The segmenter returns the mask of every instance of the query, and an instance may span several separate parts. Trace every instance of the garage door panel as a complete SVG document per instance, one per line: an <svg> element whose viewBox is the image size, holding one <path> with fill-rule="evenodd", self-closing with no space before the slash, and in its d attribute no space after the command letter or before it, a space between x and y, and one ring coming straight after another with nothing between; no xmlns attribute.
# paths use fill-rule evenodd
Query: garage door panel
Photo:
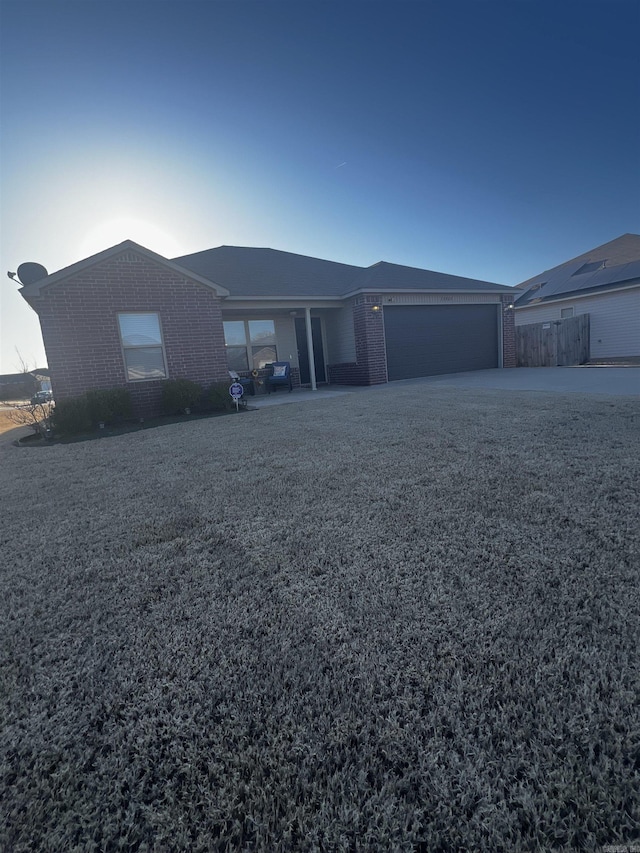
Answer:
<svg viewBox="0 0 640 853"><path fill-rule="evenodd" d="M496 305L426 306L384 306L384 316L388 374L389 380L394 380L480 369L494 368L498 366L498 315Z"/></svg>

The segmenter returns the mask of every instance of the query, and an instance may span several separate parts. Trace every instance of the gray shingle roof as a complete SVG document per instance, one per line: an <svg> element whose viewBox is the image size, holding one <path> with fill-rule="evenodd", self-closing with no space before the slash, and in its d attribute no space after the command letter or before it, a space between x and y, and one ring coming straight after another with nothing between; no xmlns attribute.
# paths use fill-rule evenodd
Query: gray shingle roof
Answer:
<svg viewBox="0 0 640 853"><path fill-rule="evenodd" d="M640 235L626 234L536 276L517 286L522 295L516 301L516 308L541 302L565 297L569 294L580 292L586 293L604 290L640 279ZM586 272L581 270L586 264L590 266ZM595 269L590 265L598 264Z"/></svg>
<svg viewBox="0 0 640 853"><path fill-rule="evenodd" d="M232 296L251 296L259 298L299 296L304 297L339 296L350 288L350 283L362 268L266 248L222 246L173 259L174 262L228 289Z"/></svg>
<svg viewBox="0 0 640 853"><path fill-rule="evenodd" d="M232 299L236 296L263 298L304 298L339 297L361 290L448 290L486 292L512 291L507 286L383 262L364 268L266 248L255 248L223 246L172 259L174 262L228 289Z"/></svg>
<svg viewBox="0 0 640 853"><path fill-rule="evenodd" d="M466 278L443 273L384 262L380 262L361 271L357 281L357 289L392 290L427 290L478 291L482 292L511 291L511 287L490 282Z"/></svg>

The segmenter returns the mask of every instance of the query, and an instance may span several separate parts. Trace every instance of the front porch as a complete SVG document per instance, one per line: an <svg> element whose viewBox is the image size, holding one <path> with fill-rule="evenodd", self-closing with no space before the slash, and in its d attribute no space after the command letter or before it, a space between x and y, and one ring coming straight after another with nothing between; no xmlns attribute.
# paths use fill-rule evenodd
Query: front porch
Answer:
<svg viewBox="0 0 640 853"><path fill-rule="evenodd" d="M256 396L267 394L267 378L271 372L267 366L276 361L286 361L290 363L293 388L307 387L314 390L328 383L330 363L340 354L334 329L336 315L341 309L333 306L317 305L267 307L254 305L250 307L225 304L223 311L223 323L228 364L230 370L236 371L242 378L252 378Z"/></svg>

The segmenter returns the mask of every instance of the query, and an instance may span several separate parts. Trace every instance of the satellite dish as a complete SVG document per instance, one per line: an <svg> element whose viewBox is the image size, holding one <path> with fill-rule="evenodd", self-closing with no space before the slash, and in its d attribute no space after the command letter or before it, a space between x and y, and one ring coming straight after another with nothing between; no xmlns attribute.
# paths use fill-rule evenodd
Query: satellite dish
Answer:
<svg viewBox="0 0 640 853"><path fill-rule="evenodd" d="M17 272L18 277L23 285L28 285L33 284L42 279L48 276L48 272L45 267L37 263L31 262L27 262L19 265Z"/></svg>

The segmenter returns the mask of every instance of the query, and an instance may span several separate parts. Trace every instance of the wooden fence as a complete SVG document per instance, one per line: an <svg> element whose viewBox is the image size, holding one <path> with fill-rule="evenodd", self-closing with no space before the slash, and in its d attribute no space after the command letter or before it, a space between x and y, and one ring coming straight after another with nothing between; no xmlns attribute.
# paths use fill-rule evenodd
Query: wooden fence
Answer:
<svg viewBox="0 0 640 853"><path fill-rule="evenodd" d="M590 314L583 314L571 318L526 325L516 327L516 351L518 367L533 367L566 366L586 363L590 357Z"/></svg>

